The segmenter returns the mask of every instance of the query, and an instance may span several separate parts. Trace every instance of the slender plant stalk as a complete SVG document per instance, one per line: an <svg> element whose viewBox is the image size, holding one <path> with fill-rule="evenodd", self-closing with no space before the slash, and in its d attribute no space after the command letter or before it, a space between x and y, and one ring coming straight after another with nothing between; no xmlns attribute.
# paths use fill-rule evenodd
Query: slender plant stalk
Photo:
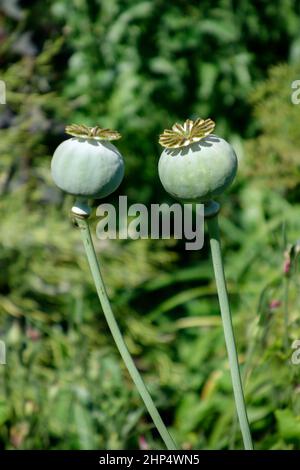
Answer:
<svg viewBox="0 0 300 470"><path fill-rule="evenodd" d="M105 317L117 347L124 361L130 375L137 388L144 403L158 431L168 450L176 450L176 445L169 433L141 377L127 348L111 308L102 277L97 259L87 219L74 215L81 232L82 239L96 288Z"/></svg>
<svg viewBox="0 0 300 470"><path fill-rule="evenodd" d="M237 412L245 449L248 450L253 450L253 446L246 409L240 372L236 347L232 323L231 314L223 266L220 239L218 221L218 216L216 215L207 219L213 265L217 288L226 345L229 360L230 370Z"/></svg>
<svg viewBox="0 0 300 470"><path fill-rule="evenodd" d="M285 219L282 227L283 243L283 247L285 251L284 254L288 254L288 259L289 260L285 259L284 267L283 290L283 299L284 321L284 333L283 342L286 352L289 347L289 290L289 281L290 259L290 254L288 249L287 232L286 226L287 224ZM289 264L286 266L286 262Z"/></svg>
<svg viewBox="0 0 300 470"><path fill-rule="evenodd" d="M286 351L288 350L289 346L289 277L288 273L284 275L283 283L284 293L283 297L284 317L284 346Z"/></svg>

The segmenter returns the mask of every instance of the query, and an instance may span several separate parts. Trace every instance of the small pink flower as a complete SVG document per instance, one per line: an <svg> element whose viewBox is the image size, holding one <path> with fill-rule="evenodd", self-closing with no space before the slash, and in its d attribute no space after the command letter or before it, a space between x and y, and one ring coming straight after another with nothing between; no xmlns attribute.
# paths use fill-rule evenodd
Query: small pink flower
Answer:
<svg viewBox="0 0 300 470"><path fill-rule="evenodd" d="M290 272L291 266L291 251L292 250L288 249L284 252L284 257L283 270L284 274L288 274Z"/></svg>
<svg viewBox="0 0 300 470"><path fill-rule="evenodd" d="M144 436L139 436L138 440L139 444L140 450L149 450L149 446Z"/></svg>
<svg viewBox="0 0 300 470"><path fill-rule="evenodd" d="M10 429L10 441L12 445L16 448L20 448L22 445L29 432L29 424L26 422L21 422L19 423L18 423Z"/></svg>
<svg viewBox="0 0 300 470"><path fill-rule="evenodd" d="M41 338L41 334L39 330L31 327L28 327L26 331L26 335L28 339L30 339L32 341L36 341L40 339Z"/></svg>
<svg viewBox="0 0 300 470"><path fill-rule="evenodd" d="M272 300L271 300L269 304L269 308L270 310L274 310L281 306L281 301L279 300L274 299Z"/></svg>
<svg viewBox="0 0 300 470"><path fill-rule="evenodd" d="M288 274L290 270L291 266L291 261L290 259L286 259L284 262L284 268L283 266L284 274Z"/></svg>

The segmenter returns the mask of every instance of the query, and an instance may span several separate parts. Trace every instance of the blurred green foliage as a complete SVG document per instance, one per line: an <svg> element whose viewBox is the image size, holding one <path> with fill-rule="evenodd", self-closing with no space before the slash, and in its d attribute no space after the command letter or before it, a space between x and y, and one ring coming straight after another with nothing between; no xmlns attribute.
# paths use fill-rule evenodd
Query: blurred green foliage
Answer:
<svg viewBox="0 0 300 470"><path fill-rule="evenodd" d="M125 134L119 145L126 160L126 176L120 192L129 195L131 202L147 202L168 200L157 179L158 133L175 121L200 115L217 120L217 132L232 140L240 157L240 173L230 195L225 195L221 220L226 268L253 435L257 449L300 449L299 366L291 365L292 341L300 337L299 218L299 106L291 104L291 81L300 78L299 4L295 1L261 2L258 9L251 1L238 2L221 0L210 2L111 0L107 2L76 0L71 4L65 0L27 1L1 1L0 6L0 78L7 83L7 106L1 105L0 126L0 338L7 344L7 365L0 367L0 444L2 448L41 449L87 449L162 448L161 443L112 342L97 299L79 237L68 216L73 198L65 197L52 185L49 168L51 152L64 137L64 124L74 122L113 127ZM209 449L242 448L235 415L227 358L207 245L201 252L186 252L181 241L95 241L109 293L127 343L167 424L182 448Z"/></svg>
<svg viewBox="0 0 300 470"><path fill-rule="evenodd" d="M295 65L282 65L276 66L271 69L267 80L258 86L252 94L251 101L255 108L255 116L262 132L259 136L247 141L247 150L250 156L247 160L248 175L258 175L257 184L260 182L282 192L288 199L298 201L299 197L300 168L299 161L300 135L299 131L300 119L298 105L292 105L291 96L296 90L291 87L292 83L300 76L300 64Z"/></svg>

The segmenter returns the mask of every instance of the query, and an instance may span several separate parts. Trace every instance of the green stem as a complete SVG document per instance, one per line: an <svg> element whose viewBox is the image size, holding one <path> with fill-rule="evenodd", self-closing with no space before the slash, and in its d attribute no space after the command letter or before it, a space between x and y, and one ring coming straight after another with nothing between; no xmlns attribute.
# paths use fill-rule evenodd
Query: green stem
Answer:
<svg viewBox="0 0 300 470"><path fill-rule="evenodd" d="M81 232L82 239L96 288L105 317L117 347L133 380L156 427L168 450L176 450L176 445L163 422L159 413L141 377L127 348L111 308L99 267L92 239L88 222L85 218L78 217L73 212Z"/></svg>
<svg viewBox="0 0 300 470"><path fill-rule="evenodd" d="M286 274L285 274L283 282L284 286L283 304L284 308L284 346L286 351L288 350L289 346L289 277L288 273Z"/></svg>
<svg viewBox="0 0 300 470"><path fill-rule="evenodd" d="M217 214L213 217L207 219L213 265L217 288L226 345L229 360L230 370L237 412L243 439L245 450L253 450L253 446L246 409L240 372L236 347L232 323L231 314L223 266L220 240Z"/></svg>

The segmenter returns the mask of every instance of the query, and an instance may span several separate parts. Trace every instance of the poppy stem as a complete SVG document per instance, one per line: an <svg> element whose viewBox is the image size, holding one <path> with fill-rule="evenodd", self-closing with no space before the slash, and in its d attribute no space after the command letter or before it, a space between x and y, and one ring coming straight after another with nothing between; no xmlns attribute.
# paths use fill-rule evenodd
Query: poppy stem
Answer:
<svg viewBox="0 0 300 470"><path fill-rule="evenodd" d="M231 316L223 264L219 232L218 217L216 213L207 219L207 223L209 235L213 266L217 288L223 326L225 340L228 356L234 395L237 412L244 444L245 450L253 450L253 445L246 408L240 371L236 346Z"/></svg>
<svg viewBox="0 0 300 470"><path fill-rule="evenodd" d="M168 450L177 450L176 445L169 433L158 411L128 350L112 310L107 294L96 255L89 227L88 218L90 214L90 210L85 202L77 201L72 209L72 214L80 230L82 239L92 275L105 318L117 347L132 379L158 431Z"/></svg>

